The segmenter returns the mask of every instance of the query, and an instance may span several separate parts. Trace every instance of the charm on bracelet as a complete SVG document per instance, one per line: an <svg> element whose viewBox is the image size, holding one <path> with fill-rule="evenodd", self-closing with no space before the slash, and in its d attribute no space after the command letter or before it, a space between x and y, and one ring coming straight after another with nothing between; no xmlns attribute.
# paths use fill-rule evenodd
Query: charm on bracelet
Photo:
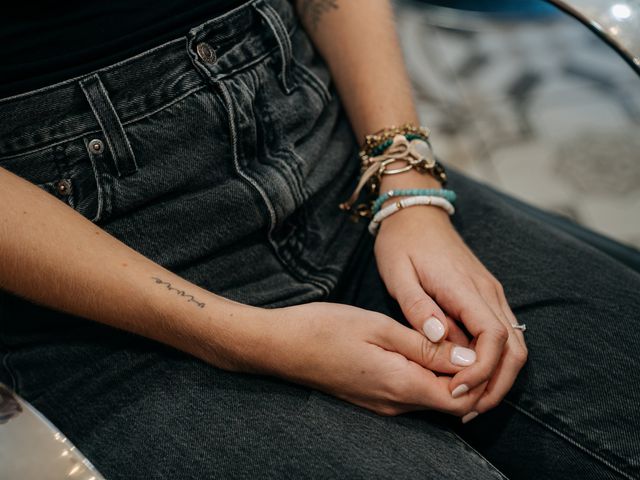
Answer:
<svg viewBox="0 0 640 480"><path fill-rule="evenodd" d="M423 138L414 138L410 140L403 134L396 134L393 138L392 142L380 155L370 156L361 151L361 174L356 188L349 199L339 205L340 209L353 213L352 218L355 222L361 217L370 217L373 202L362 203L354 208L352 207L363 189L367 186L370 197L378 194L381 177L387 175L400 174L415 168L418 172L430 174L445 187L447 179L445 169L436 160L428 140ZM397 162L404 162L403 166L392 168L387 167Z"/></svg>

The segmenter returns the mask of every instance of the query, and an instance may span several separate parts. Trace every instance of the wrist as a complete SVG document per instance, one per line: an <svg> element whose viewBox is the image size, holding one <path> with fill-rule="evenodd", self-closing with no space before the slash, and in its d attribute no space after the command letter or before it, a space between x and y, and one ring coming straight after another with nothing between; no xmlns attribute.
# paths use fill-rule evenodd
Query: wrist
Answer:
<svg viewBox="0 0 640 480"><path fill-rule="evenodd" d="M397 189L438 189L442 188L441 184L429 174L419 172L415 170L409 170L409 171L394 175L383 175L381 178L379 192L380 195L390 190ZM381 209L398 199L390 198L383 203Z"/></svg>
<svg viewBox="0 0 640 480"><path fill-rule="evenodd" d="M454 228L449 214L443 209L436 206L417 205L410 207L404 208L389 216L381 222L376 236L376 240L387 235L383 232L396 236L391 232L399 232L399 238L405 239L408 231L414 232L417 229L422 231L424 235L432 235L436 232L443 231Z"/></svg>
<svg viewBox="0 0 640 480"><path fill-rule="evenodd" d="M391 189L412 189L416 188L431 189L438 189L443 188L442 186L435 178L428 174L419 172L415 170L410 170L401 174L389 175L384 175L381 177L379 193L381 194Z"/></svg>
<svg viewBox="0 0 640 480"><path fill-rule="evenodd" d="M171 285L185 291L197 299L198 304L187 301L180 295L164 295L164 301L155 303L153 310L161 317L164 328L154 336L156 339L194 356L216 367L231 371L254 372L258 367L254 365L251 353L255 350L261 336L261 322L267 309L246 305L220 296L192 284L188 284L189 290L180 284L177 278L169 279L175 282Z"/></svg>
<svg viewBox="0 0 640 480"><path fill-rule="evenodd" d="M379 229L378 236L382 231L393 229L393 225L401 225L406 221L429 225L430 227L443 228L446 226L452 226L449 214L444 210L436 206L416 205L398 211L381 222ZM390 190L399 189L441 189L442 185L430 175L413 170L410 170L401 174L383 176L380 185L379 193L381 195ZM381 209L397 201L398 197L391 197L381 204Z"/></svg>

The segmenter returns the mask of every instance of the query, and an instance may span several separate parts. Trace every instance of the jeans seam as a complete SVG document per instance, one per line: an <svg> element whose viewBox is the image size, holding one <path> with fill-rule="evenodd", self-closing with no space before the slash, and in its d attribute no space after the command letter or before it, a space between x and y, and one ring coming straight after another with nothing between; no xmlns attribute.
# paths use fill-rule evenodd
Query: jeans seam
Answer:
<svg viewBox="0 0 640 480"><path fill-rule="evenodd" d="M245 70L252 67L266 59L271 57L279 48L277 45L270 48L261 54L247 60L246 62L239 65L235 68L221 72L213 77L213 81L220 81L227 78L231 77L237 73ZM298 24L294 24L294 26L288 32L290 37L295 33L296 33L299 28Z"/></svg>
<svg viewBox="0 0 640 480"><path fill-rule="evenodd" d="M110 97L103 84L98 77L98 86L104 95L104 99L110 107L113 112L115 119L116 124L115 128L120 131L125 144L124 147L128 150L128 154L132 157L130 160L134 166L136 171L138 168L133 150L129 139L124 130L124 126L112 102Z"/></svg>
<svg viewBox="0 0 640 480"><path fill-rule="evenodd" d="M282 253L280 251L280 246L269 233L268 238L277 257L280 262L289 272L293 277L302 282L310 283L320 290L323 295L328 295L334 287L335 282L331 278L313 271L292 258L290 261L283 257Z"/></svg>
<svg viewBox="0 0 640 480"><path fill-rule="evenodd" d="M232 98L227 86L224 82L216 81L222 97L224 107L227 114L230 132L230 139L232 147L232 159L235 172L252 187L262 200L261 204L266 208L269 220L266 232L268 241L279 262L286 268L289 273L297 279L303 282L307 282L313 285L322 292L319 293L326 295L330 292L332 286L326 284L327 279L321 276L316 275L309 273L301 273L298 266L290 264L282 255L279 250L278 242L274 239L273 234L275 228L277 224L277 214L274 206L268 194L261 185L259 180L255 178L243 168L240 162L240 155L238 151L238 134L237 130L235 108L233 104Z"/></svg>
<svg viewBox="0 0 640 480"><path fill-rule="evenodd" d="M182 42L186 36L182 36L168 41L160 45L158 45L133 56L96 70L49 85L8 97L0 98L0 104L5 103L9 103L26 97L43 94L53 89L61 87L78 81L95 73L105 73L118 67L124 65L144 56L155 52L172 44Z"/></svg>
<svg viewBox="0 0 640 480"><path fill-rule="evenodd" d="M112 161L119 178L130 174L137 170L137 166L134 155L121 122L106 91L102 86L99 76L95 75L84 79L80 83L80 87L83 92L110 150ZM96 102L96 100L102 100L106 105L102 112ZM111 119L114 125L107 125L109 118L109 114L114 117ZM94 98L93 91L104 98ZM134 169L133 172L128 172L132 165ZM92 80L96 85L94 86L89 85ZM132 164L127 168L127 163ZM124 145L121 144L124 138ZM98 91L94 91L97 87Z"/></svg>
<svg viewBox="0 0 640 480"><path fill-rule="evenodd" d="M96 160L94 157L93 153L89 153L88 155L91 164L97 191L97 199L98 203L95 216L90 220L94 223L98 222L101 218L103 212L104 194L98 169ZM88 142L85 137L85 146L88 153L91 149L89 147Z"/></svg>
<svg viewBox="0 0 640 480"><path fill-rule="evenodd" d="M116 166L116 170L118 170L117 161L117 154L113 144L109 133L106 129L103 123L102 118L98 113L96 106L94 104L93 100L87 93L84 86L81 87L85 94L87 101L100 128L100 132L103 134L109 148L111 155Z"/></svg>
<svg viewBox="0 0 640 480"><path fill-rule="evenodd" d="M454 431L449 431L458 441L462 443L477 456L479 461L483 462L490 467L499 475L501 479L507 479L506 475L505 475L494 465L483 455L470 444L467 441Z"/></svg>
<svg viewBox="0 0 640 480"><path fill-rule="evenodd" d="M308 186L304 180L307 177L301 169L301 165L304 164L304 159L291 147L288 145L280 149L295 159L294 165L297 172L298 177L301 191L304 196L305 201L309 199L312 195L312 193L309 189ZM292 174L296 175L295 174L292 170Z"/></svg>
<svg viewBox="0 0 640 480"><path fill-rule="evenodd" d="M274 252L279 261L293 277L302 282L311 284L320 290L323 295L328 295L335 286L335 282L332 277L328 277L310 269L300 263L300 262L293 258L289 260L284 257L281 252L279 243L274 239L271 233L268 233L268 239Z"/></svg>
<svg viewBox="0 0 640 480"><path fill-rule="evenodd" d="M296 58L292 56L292 62L296 67L295 71L300 75L307 79L307 83L320 98L321 103L324 107L331 101L331 94L320 78L303 63Z"/></svg>
<svg viewBox="0 0 640 480"><path fill-rule="evenodd" d="M246 172L241 166L238 151L238 144L235 113L232 98L226 85L222 82L218 82L219 87L223 98L223 103L228 116L228 120L230 131L230 138L232 146L232 160L236 173L253 187L261 197L269 215L269 224L267 232L271 240L271 234L276 224L276 214L275 209L271 202L268 195L257 180Z"/></svg>
<svg viewBox="0 0 640 480"><path fill-rule="evenodd" d="M170 101L160 106L155 109L138 116L131 118L121 123L123 126L127 126L145 119L162 111L185 99L195 93L201 90L208 88L209 86L205 84L192 87L192 88L184 92Z"/></svg>
<svg viewBox="0 0 640 480"><path fill-rule="evenodd" d="M541 425L571 444L611 469L617 473L630 480L636 480L632 476L624 472L607 460L583 445L579 442L556 428L550 425L530 412L510 401L506 399L503 402L515 409L515 410Z"/></svg>
<svg viewBox="0 0 640 480"><path fill-rule="evenodd" d="M88 136L92 134L101 133L102 129L93 129L71 137L64 138L53 143L31 149L27 151L0 157L0 162L32 154L44 150ZM153 110L142 115L136 116L121 123L124 127L142 120L160 112L167 108L168 108L200 90L208 88L208 85L199 85L190 89L163 105Z"/></svg>
<svg viewBox="0 0 640 480"><path fill-rule="evenodd" d="M265 20L276 38L281 57L280 79L284 90L288 95L293 90L289 85L291 69L292 48L291 41L291 35L287 29L277 11L272 7L266 3L260 2L255 2L253 6Z"/></svg>
<svg viewBox="0 0 640 480"><path fill-rule="evenodd" d="M281 166L289 172L291 183L296 188L291 188L292 193L298 198L295 200L301 204L305 202L309 195L308 191L303 184L303 180L298 176L299 170L297 167L298 174L294 169L290 162L285 161L289 158L285 149L280 148L273 151L273 155L272 158L276 160ZM278 154L282 153L285 155L279 156ZM285 219L281 219L282 222Z"/></svg>
<svg viewBox="0 0 640 480"><path fill-rule="evenodd" d="M210 87L204 84L191 88L164 104L149 112L121 121L122 125L126 126L158 113L198 91ZM19 157L28 155L93 134L102 132L102 129L93 129L73 136L64 138L49 144L39 146L23 152L10 154L4 156L0 155L0 162ZM278 48L278 46L274 46L260 55L248 60L234 69L222 72L216 77L216 81L222 80L230 77L246 69L254 66L272 55ZM61 82L65 84L80 80L89 75L85 75ZM291 37L299 28L297 22L288 32ZM97 71L101 72L106 69L110 69L122 63L126 63L129 59L126 59L113 65ZM43 91L59 85L58 84L48 87L44 87ZM31 93L40 92L40 89ZM135 57L142 56L145 52ZM24 94L18 96L26 95L29 91ZM161 48L163 45L156 48Z"/></svg>

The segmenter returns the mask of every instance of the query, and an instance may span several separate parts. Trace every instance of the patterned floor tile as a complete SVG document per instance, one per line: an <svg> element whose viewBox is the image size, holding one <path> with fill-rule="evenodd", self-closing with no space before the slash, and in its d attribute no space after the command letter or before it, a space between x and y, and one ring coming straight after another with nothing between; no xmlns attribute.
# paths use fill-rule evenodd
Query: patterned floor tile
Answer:
<svg viewBox="0 0 640 480"><path fill-rule="evenodd" d="M470 175L537 206L566 215L594 230L640 248L640 78L608 47L578 22L562 14L541 20L505 21L472 14L450 15L451 11L429 8L415 1L406 0L396 3L397 22L421 118L432 128L434 149L445 162L462 169Z"/></svg>

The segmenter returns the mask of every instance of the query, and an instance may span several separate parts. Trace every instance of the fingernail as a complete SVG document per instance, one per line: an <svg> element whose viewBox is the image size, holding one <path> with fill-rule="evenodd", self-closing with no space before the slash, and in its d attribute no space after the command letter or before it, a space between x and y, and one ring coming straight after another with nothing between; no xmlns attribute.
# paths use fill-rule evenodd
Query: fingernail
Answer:
<svg viewBox="0 0 640 480"><path fill-rule="evenodd" d="M461 384L455 388L452 392L451 394L453 398L457 398L461 396L469 391L469 387L465 384Z"/></svg>
<svg viewBox="0 0 640 480"><path fill-rule="evenodd" d="M477 417L480 414L478 413L479 412L473 411L463 416L461 420L463 424L465 424Z"/></svg>
<svg viewBox="0 0 640 480"><path fill-rule="evenodd" d="M464 347L459 346L455 346L451 352L451 362L456 365L461 366L466 366L470 365L474 363L476 359L476 355L475 351Z"/></svg>
<svg viewBox="0 0 640 480"><path fill-rule="evenodd" d="M433 342L438 342L444 336L445 330L444 326L435 316L431 316L423 325L423 330L428 339Z"/></svg>

